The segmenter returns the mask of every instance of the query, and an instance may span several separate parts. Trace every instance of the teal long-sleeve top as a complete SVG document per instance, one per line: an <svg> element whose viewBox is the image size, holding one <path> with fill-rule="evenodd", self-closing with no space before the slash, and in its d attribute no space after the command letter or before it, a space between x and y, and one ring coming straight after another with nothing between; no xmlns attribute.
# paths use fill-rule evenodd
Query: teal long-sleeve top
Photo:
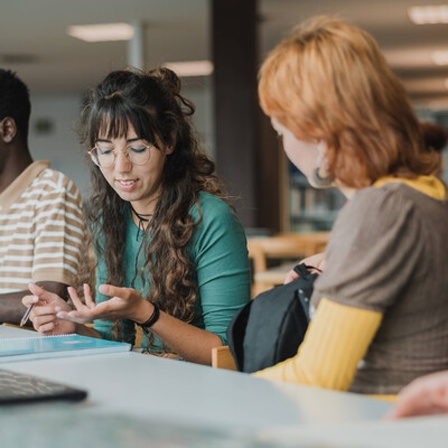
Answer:
<svg viewBox="0 0 448 448"><path fill-rule="evenodd" d="M243 227L236 215L224 201L210 194L201 192L199 198L202 215L202 219L197 226L189 245L190 256L195 266L198 289L193 325L216 334L222 339L223 345L227 343L226 332L229 322L236 312L250 300L250 273L246 239ZM129 207L125 212L126 230L124 253L124 285L117 286L131 287L145 294L145 290L140 275L135 276L135 268L139 273L143 260L139 248L142 240L139 236L139 230L133 221ZM109 299L98 292L98 286L108 280L105 260L99 256L96 274L96 303ZM123 320L121 328L121 340L134 343L135 337L135 324L129 320ZM94 327L103 338L113 339L112 330L113 321L97 320ZM189 212L197 223L200 215L195 204ZM141 345L143 349L148 349L148 341L145 335ZM154 344L161 346L161 341L156 340ZM150 288L148 277L145 286ZM136 266L137 255L139 259Z"/></svg>

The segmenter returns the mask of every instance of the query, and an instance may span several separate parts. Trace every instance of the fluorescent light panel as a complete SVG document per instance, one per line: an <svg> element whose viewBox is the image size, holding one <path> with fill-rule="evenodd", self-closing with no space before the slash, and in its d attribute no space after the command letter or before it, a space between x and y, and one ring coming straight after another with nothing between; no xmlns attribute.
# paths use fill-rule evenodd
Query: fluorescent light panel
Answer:
<svg viewBox="0 0 448 448"><path fill-rule="evenodd" d="M431 53L431 57L434 63L437 65L441 66L448 65L448 50L442 50L440 51L435 51Z"/></svg>
<svg viewBox="0 0 448 448"><path fill-rule="evenodd" d="M200 76L207 76L213 73L213 63L207 60L203 60L201 61L196 61L174 62L168 62L162 65L172 70L179 76L185 77Z"/></svg>
<svg viewBox="0 0 448 448"><path fill-rule="evenodd" d="M94 42L117 41L130 40L134 34L134 28L130 25L126 23L111 23L109 24L97 24L93 25L71 26L67 28L67 33L71 36L87 42Z"/></svg>
<svg viewBox="0 0 448 448"><path fill-rule="evenodd" d="M448 3L443 5L421 6L415 6L408 9L408 15L411 21L417 25L432 24L448 24Z"/></svg>

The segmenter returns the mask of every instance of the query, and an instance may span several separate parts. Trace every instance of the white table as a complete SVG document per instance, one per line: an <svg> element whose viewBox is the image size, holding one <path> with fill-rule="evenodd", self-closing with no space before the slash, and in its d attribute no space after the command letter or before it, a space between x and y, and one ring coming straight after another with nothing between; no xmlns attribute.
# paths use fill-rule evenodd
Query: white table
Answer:
<svg viewBox="0 0 448 448"><path fill-rule="evenodd" d="M357 422L376 421L390 408L390 404L353 394L336 392L290 384L277 383L255 378L249 375L190 363L128 352L124 353L93 355L4 363L0 367L13 371L31 374L87 389L90 397L83 403L65 405L30 405L21 407L21 415L26 417L29 432L36 424L48 435L50 430L43 425L34 409L48 412L51 418L42 420L46 422L64 417L83 426L83 420L108 416L112 421L118 414L123 420L144 421L159 427L169 424L249 434L277 427L305 427L315 425L352 425ZM0 326L0 339L7 337L25 337L30 335L23 330ZM0 438L7 431L14 431L9 421L10 413L0 408Z"/></svg>
<svg viewBox="0 0 448 448"><path fill-rule="evenodd" d="M305 447L369 448L446 448L448 444L448 415L427 417L411 418L395 421L370 421L351 423L325 424L310 424L287 428L268 429L258 434L259 439L267 441L278 447L289 446L296 446L300 443Z"/></svg>

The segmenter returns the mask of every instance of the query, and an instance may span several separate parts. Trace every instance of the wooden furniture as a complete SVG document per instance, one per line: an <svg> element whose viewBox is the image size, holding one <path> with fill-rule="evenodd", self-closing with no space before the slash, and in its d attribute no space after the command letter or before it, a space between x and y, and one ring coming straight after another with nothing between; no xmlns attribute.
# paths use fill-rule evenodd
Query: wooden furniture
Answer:
<svg viewBox="0 0 448 448"><path fill-rule="evenodd" d="M300 233L282 233L269 237L256 237L248 238L248 244L249 256L252 260L253 272L253 278L252 297L278 284L282 284L287 273L295 263L299 260L324 251L329 238L330 232L302 232ZM270 268L268 261L273 260L277 261L277 266Z"/></svg>
<svg viewBox="0 0 448 448"><path fill-rule="evenodd" d="M219 368L236 371L237 370L235 362L231 352L228 346L221 346L212 348L212 367Z"/></svg>
<svg viewBox="0 0 448 448"><path fill-rule="evenodd" d="M295 263L282 263L284 264L255 273L254 278L254 283L252 289L253 297L276 286L283 284L288 273L293 267Z"/></svg>

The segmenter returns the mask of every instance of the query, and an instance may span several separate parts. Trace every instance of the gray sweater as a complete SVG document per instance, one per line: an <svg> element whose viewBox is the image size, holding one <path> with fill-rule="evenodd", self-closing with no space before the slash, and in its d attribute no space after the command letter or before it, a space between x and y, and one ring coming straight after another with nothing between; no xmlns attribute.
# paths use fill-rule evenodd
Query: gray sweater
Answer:
<svg viewBox="0 0 448 448"><path fill-rule="evenodd" d="M347 203L341 211L335 224L326 254L326 269L315 284L312 305L316 307L320 297L326 297L334 302L383 313L383 320L365 357L360 363L350 391L373 394L395 394L406 384L418 376L438 370L448 369L448 202L434 199L402 183L388 183L380 188L372 187L361 190Z"/></svg>

